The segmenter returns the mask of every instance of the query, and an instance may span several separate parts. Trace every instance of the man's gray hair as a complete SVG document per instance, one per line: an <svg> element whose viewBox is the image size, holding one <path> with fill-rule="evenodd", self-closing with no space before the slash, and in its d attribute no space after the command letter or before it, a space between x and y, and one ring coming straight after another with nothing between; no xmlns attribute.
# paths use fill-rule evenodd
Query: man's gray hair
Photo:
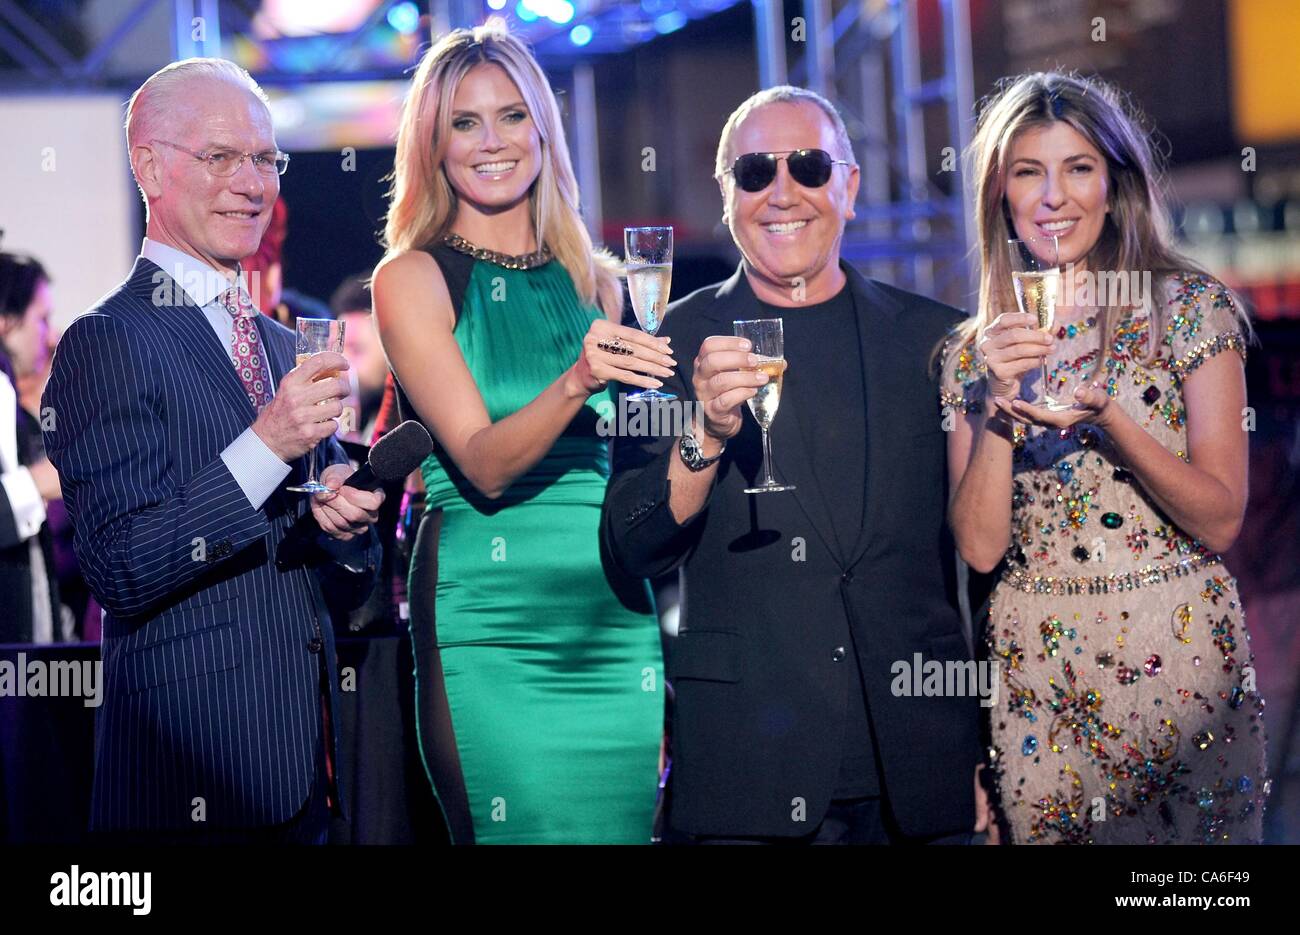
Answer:
<svg viewBox="0 0 1300 935"><path fill-rule="evenodd" d="M136 146L153 138L157 128L165 121L177 95L187 82L200 79L224 81L247 90L269 107L269 99L247 70L232 62L216 58L192 58L170 64L156 72L133 93L127 104L125 126L128 151L133 151Z"/></svg>
<svg viewBox="0 0 1300 935"><path fill-rule="evenodd" d="M723 128L715 160L715 177L720 177L728 172L732 160L728 160L728 149L731 135L749 114L761 107L775 103L810 103L820 108L830 121L834 129L837 147L841 151L834 157L844 159L852 165L857 165L844 121L832 103L812 90L788 85L779 85L757 92L739 105L732 113Z"/></svg>

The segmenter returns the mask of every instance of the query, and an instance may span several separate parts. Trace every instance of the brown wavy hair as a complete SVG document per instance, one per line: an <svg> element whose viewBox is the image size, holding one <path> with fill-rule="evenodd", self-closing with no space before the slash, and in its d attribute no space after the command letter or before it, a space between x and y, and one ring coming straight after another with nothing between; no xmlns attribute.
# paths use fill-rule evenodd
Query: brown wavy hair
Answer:
<svg viewBox="0 0 1300 935"><path fill-rule="evenodd" d="M1006 242L1015 236L1006 199L1008 162L1014 140L1026 130L1048 126L1057 121L1066 122L1104 155L1108 176L1108 211L1098 240L1082 260L1089 271L1151 272L1153 282L1175 273L1209 274L1175 249L1161 154L1152 144L1152 133L1141 114L1122 92L1102 80L1084 78L1074 73L1038 72L1001 80L995 92L983 101L966 160L975 194L977 245L981 266L977 312L959 327L957 347L976 336L1001 313L1016 309ZM1110 348L1123 313L1138 307L1132 302L1128 307L1100 307L1098 316L1103 348ZM1159 353L1159 337L1164 333L1168 317L1165 302L1152 301L1148 358ZM1254 335L1239 302L1234 302L1244 335Z"/></svg>

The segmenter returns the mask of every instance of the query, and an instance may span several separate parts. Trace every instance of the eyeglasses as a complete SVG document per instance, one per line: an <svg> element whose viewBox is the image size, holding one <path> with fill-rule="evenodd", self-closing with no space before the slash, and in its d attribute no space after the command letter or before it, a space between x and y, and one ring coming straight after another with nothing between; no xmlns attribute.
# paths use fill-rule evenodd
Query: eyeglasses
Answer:
<svg viewBox="0 0 1300 935"><path fill-rule="evenodd" d="M154 139L150 142L163 144L188 154L201 161L205 162L210 173L218 177L229 177L238 172L246 159L250 159L255 169L264 176L283 175L287 169L290 157L283 152L239 153L232 150L219 149L208 152L195 152L172 142Z"/></svg>
<svg viewBox="0 0 1300 935"><path fill-rule="evenodd" d="M777 174L779 161L785 159L792 179L804 187L815 188L825 185L829 181L834 165L851 165L847 161L833 159L829 153L820 149L804 149L794 151L744 154L737 158L729 170L742 190L751 193L760 192L772 184Z"/></svg>

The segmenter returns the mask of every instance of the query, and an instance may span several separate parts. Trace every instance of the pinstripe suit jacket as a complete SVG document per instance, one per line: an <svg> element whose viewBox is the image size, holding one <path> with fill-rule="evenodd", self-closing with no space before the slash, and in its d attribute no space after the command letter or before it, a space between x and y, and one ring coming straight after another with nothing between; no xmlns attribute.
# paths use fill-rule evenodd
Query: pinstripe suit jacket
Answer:
<svg viewBox="0 0 1300 935"><path fill-rule="evenodd" d="M159 267L141 257L127 280L69 327L57 348L42 405L53 412L44 443L61 479L81 568L105 612L103 628L103 701L96 714L92 830L193 828L201 807L208 828L255 827L289 820L305 802L314 778L322 726L318 653L326 653L331 698L337 690L333 636L315 572L302 567L279 571L274 561L276 548L294 519L307 508L304 497L279 491L255 510L219 455L256 416L230 361L201 311ZM276 386L294 363L295 335L260 315L257 322ZM368 540L359 537L356 560L372 569L378 560L373 529ZM332 438L321 447L328 464L345 458ZM305 457L295 465L290 480L303 477Z"/></svg>

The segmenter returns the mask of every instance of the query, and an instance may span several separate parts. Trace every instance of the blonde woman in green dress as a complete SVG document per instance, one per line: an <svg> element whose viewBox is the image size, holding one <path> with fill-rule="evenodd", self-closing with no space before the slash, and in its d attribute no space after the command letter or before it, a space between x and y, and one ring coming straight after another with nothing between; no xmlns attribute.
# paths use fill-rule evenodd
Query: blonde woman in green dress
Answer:
<svg viewBox="0 0 1300 935"><path fill-rule="evenodd" d="M1264 730L1240 596L1220 557L1239 533L1246 502L1248 437L1240 422L1246 402L1243 360L1251 330L1226 287L1174 252L1148 134L1126 110L1121 95L1103 83L1049 72L1008 81L984 108L972 147L982 267L979 312L956 330L944 352L943 405L960 415L950 436L951 522L961 555L978 571L1002 570L985 623L990 658L1002 665L1001 701L990 710L998 806L1013 843L1258 843L1266 791ZM1007 241L1056 238L1063 272L1056 320L1049 333L1016 309ZM1039 404L1045 391L1071 407L1057 412ZM1118 274L1136 289L1113 294Z"/></svg>
<svg viewBox="0 0 1300 935"><path fill-rule="evenodd" d="M653 388L674 364L667 342L620 325L623 291L614 260L594 248L578 213L578 194L555 98L538 64L521 41L493 26L453 31L433 46L420 64L402 114L386 235L387 254L374 273L374 312L405 416L421 419L435 439L435 450L422 466L427 506L415 539L410 588L420 746L427 770L454 843L649 843L652 827L663 711L662 665L659 635L646 582L623 579L603 559L597 529L610 467L597 404L611 399L610 380Z"/></svg>

